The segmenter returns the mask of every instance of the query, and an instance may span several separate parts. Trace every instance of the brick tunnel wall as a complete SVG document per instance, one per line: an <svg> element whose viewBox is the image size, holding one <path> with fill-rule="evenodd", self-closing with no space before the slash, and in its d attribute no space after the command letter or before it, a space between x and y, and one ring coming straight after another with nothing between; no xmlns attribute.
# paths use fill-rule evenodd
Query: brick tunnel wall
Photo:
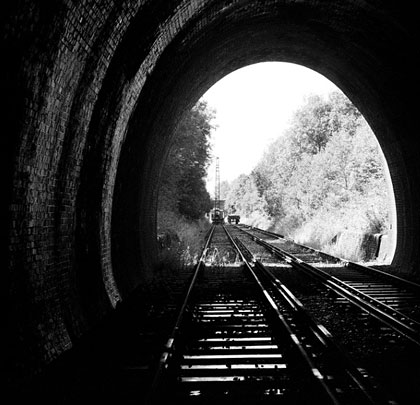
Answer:
<svg viewBox="0 0 420 405"><path fill-rule="evenodd" d="M60 356L113 311L115 307L150 277L156 247L155 213L159 172L174 129L182 114L214 83L228 73L247 64L270 60L294 62L315 69L336 83L361 110L377 135L388 161L396 199L398 235L394 265L409 273L419 265L418 241L419 225L418 203L419 151L412 147L418 129L410 96L418 94L415 65L411 62L418 49L418 30L413 11L396 1L389 1L386 8L380 1L216 1L146 0L36 1L22 0L2 3L2 88L3 99L7 102L3 119L4 187L3 210L8 216L2 231L2 267L8 269L3 289L7 314L10 318L8 351L11 357L13 372L18 376L35 372Z"/></svg>

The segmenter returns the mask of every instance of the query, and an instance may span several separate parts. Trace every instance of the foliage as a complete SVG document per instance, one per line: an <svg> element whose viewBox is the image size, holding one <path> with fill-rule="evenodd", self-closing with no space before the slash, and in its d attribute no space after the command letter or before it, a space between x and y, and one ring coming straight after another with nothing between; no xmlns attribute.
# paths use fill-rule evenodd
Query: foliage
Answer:
<svg viewBox="0 0 420 405"><path fill-rule="evenodd" d="M204 101L199 101L192 110L186 113L178 126L165 164L162 170L158 204L157 228L160 239L162 261L166 255L173 261L179 261L184 263L193 260L201 249L198 242L203 239L201 235L205 226L200 220L211 207L211 200L204 181L210 161L210 135L212 128L211 121L213 117L213 113Z"/></svg>
<svg viewBox="0 0 420 405"><path fill-rule="evenodd" d="M204 101L199 101L192 110L186 113L174 136L174 141L162 172L158 211L160 213L168 211L178 213L188 219L197 220L211 208L210 196L206 189L204 180L210 160L210 145L209 140L212 127L211 122L213 115Z"/></svg>
<svg viewBox="0 0 420 405"><path fill-rule="evenodd" d="M182 216L169 212L167 217L170 221L170 230L167 228L165 233L160 234L159 243L160 247L159 252L159 261L160 267L178 269L189 266L194 265L198 260L203 248L203 242L205 239L205 235L208 231L210 225L208 221L203 219L191 221Z"/></svg>
<svg viewBox="0 0 420 405"><path fill-rule="evenodd" d="M289 127L284 134L269 146L260 162L250 175L242 175L231 183L226 193L227 205L232 212L238 212L246 218L255 217L258 213L261 222L269 223L273 229L319 248L326 245L340 231L348 229L357 232L385 232L389 227L389 204L390 199L384 171L384 162L379 145L365 120L351 102L340 92L332 92L326 100L318 96L311 96L306 99L305 103L294 115Z"/></svg>

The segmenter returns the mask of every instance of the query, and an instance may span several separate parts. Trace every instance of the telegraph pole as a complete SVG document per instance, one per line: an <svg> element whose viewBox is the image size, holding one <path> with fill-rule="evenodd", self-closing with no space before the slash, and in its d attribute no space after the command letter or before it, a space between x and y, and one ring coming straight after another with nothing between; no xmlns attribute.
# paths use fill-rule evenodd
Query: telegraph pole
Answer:
<svg viewBox="0 0 420 405"><path fill-rule="evenodd" d="M220 208L220 176L219 161L219 157L216 157L216 168L215 187L215 195L214 206L215 210Z"/></svg>

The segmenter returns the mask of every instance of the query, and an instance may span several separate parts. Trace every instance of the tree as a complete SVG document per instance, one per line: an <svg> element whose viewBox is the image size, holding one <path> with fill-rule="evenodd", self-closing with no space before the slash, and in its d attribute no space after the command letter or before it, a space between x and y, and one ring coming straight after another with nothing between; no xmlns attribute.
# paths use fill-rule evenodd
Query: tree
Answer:
<svg viewBox="0 0 420 405"><path fill-rule="evenodd" d="M226 198L228 194L230 186L228 181L224 180L220 182L220 196L221 200L226 200Z"/></svg>
<svg viewBox="0 0 420 405"><path fill-rule="evenodd" d="M306 100L305 104L299 109L295 113L292 120L289 137L291 137L295 152L299 155L304 153L315 154L320 152L326 145L331 135L332 131L329 118L329 114L331 111L331 105L321 97L316 95L311 95Z"/></svg>
<svg viewBox="0 0 420 405"><path fill-rule="evenodd" d="M259 212L284 234L294 235L306 224L316 220L318 225L324 223L331 227L331 218L335 217L345 227L356 227L378 231L388 228L388 192L384 174L384 167L380 149L374 135L360 113L347 97L340 92L332 92L326 100L318 96L310 96L294 115L288 130L268 147L259 163L250 176L241 176L230 185L229 204L235 209L255 213Z"/></svg>
<svg viewBox="0 0 420 405"><path fill-rule="evenodd" d="M238 213L247 218L258 211L261 215L264 213L264 201L259 193L255 176L252 174L248 175L240 175L231 185L226 197L226 207L229 213Z"/></svg>
<svg viewBox="0 0 420 405"><path fill-rule="evenodd" d="M213 115L205 102L199 101L192 110L187 112L180 123L174 136L173 144L162 171L158 210L158 218L160 223L164 222L165 213L169 212L181 215L188 219L197 220L210 210L211 206L210 196L206 189L204 180L210 161L210 145L209 140L212 127L211 122Z"/></svg>

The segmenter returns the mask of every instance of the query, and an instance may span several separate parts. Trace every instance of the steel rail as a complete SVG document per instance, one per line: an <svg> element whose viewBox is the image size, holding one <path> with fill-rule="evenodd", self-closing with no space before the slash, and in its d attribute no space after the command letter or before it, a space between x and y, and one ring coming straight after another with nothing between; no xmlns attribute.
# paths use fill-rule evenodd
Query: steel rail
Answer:
<svg viewBox="0 0 420 405"><path fill-rule="evenodd" d="M287 336L289 337L292 344L306 364L310 372L309 374L313 381L323 389L328 398L332 401L333 404L340 404L340 402L336 395L334 394L326 382L326 378L322 374L313 362L304 347L298 336L297 337L292 328L282 314L280 309L261 282L259 278L256 274L249 261L244 255L237 243L232 237L224 225L222 225L228 237L235 248L238 252L245 266L259 287L261 292L273 314L275 314L276 318L287 332Z"/></svg>
<svg viewBox="0 0 420 405"><path fill-rule="evenodd" d="M369 266L365 266L361 264L348 261L347 266L348 268L358 270L365 273L372 273L376 274L382 278L391 280L405 288L415 291L418 294L420 294L420 284L405 279L396 275L385 272L379 269L374 268Z"/></svg>
<svg viewBox="0 0 420 405"><path fill-rule="evenodd" d="M294 267L303 271L321 281L328 287L351 302L386 324L416 344L420 346L420 324L416 321L398 311L360 291L335 277L316 267L312 266L293 255L269 243L245 230L238 227L241 231L246 233L255 241L269 250L274 254L286 261Z"/></svg>
<svg viewBox="0 0 420 405"><path fill-rule="evenodd" d="M309 328L318 341L326 351L331 359L335 360L358 387L368 401L373 404L376 403L388 402L388 395L383 392L379 392L367 379L357 367L339 346L335 341L329 331L322 325L316 322L313 318L306 310L303 305L285 285L274 275L272 271L266 268L260 261L256 259L245 245L238 240L238 245L246 252L245 256L249 257L257 268L276 286L276 289L286 303L287 302L298 318L302 320Z"/></svg>
<svg viewBox="0 0 420 405"><path fill-rule="evenodd" d="M325 258L344 263L346 264L349 263L348 261L332 255L311 247L301 244L297 243L292 239L283 235L279 234L259 228L251 226L245 225L249 228L257 231L258 232L284 240L294 243L295 245L314 252ZM238 228L243 230L242 228L238 227Z"/></svg>
<svg viewBox="0 0 420 405"><path fill-rule="evenodd" d="M299 246L317 253L322 256L329 258L334 259L342 263L349 268L361 271L365 273L372 273L376 274L385 279L391 280L397 283L406 288L413 290L420 295L420 284L403 278L393 274L388 273L379 269L369 266L367 266L337 257L306 245L300 244L285 236L277 233L265 230L255 227L246 225L248 228L257 230L258 232L281 239L290 241ZM239 229L243 228L238 227Z"/></svg>
<svg viewBox="0 0 420 405"><path fill-rule="evenodd" d="M178 314L174 327L169 337L164 346L164 350L160 357L158 365L146 401L147 405L153 403L153 400L160 385L161 379L168 366L168 362L170 359L174 350L175 344L180 332L182 322L190 299L191 293L196 281L198 275L201 269L204 265L206 255L215 229L215 225L213 225L208 234L207 239L200 258L196 266L181 307Z"/></svg>

